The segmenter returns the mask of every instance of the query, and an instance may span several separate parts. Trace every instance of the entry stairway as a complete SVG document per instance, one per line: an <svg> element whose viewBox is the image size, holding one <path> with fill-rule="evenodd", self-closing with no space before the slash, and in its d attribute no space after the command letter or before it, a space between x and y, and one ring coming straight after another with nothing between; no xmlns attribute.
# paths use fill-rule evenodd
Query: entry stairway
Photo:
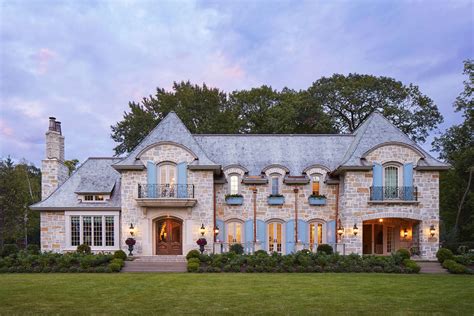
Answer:
<svg viewBox="0 0 474 316"><path fill-rule="evenodd" d="M186 257L181 255L166 255L162 256L143 256L137 257L132 261L125 261L125 265L121 272L186 272L187 268L187 264Z"/></svg>
<svg viewBox="0 0 474 316"><path fill-rule="evenodd" d="M439 262L435 261L416 261L416 262L421 268L420 273L433 274L448 274L447 270L443 268Z"/></svg>

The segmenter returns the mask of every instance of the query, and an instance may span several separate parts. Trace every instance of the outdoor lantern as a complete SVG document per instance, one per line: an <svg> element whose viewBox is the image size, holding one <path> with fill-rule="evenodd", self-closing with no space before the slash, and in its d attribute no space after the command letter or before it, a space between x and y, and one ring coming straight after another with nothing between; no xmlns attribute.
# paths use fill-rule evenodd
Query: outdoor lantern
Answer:
<svg viewBox="0 0 474 316"><path fill-rule="evenodd" d="M129 228L130 232L130 235L133 236L134 234L134 228L133 223L131 223Z"/></svg>
<svg viewBox="0 0 474 316"><path fill-rule="evenodd" d="M408 231L406 227L404 230L404 238L407 238L408 236Z"/></svg>
<svg viewBox="0 0 474 316"><path fill-rule="evenodd" d="M199 230L202 236L204 236L206 230L204 226L204 224L202 224Z"/></svg>
<svg viewBox="0 0 474 316"><path fill-rule="evenodd" d="M217 236L219 233L219 227L216 226L214 230L215 235Z"/></svg>
<svg viewBox="0 0 474 316"><path fill-rule="evenodd" d="M431 237L434 237L435 233L435 229L434 225L431 225L430 228L430 233Z"/></svg>
<svg viewBox="0 0 474 316"><path fill-rule="evenodd" d="M343 229L342 225L340 225L337 230L337 232L340 237L342 236L344 232L344 227Z"/></svg>
<svg viewBox="0 0 474 316"><path fill-rule="evenodd" d="M353 231L354 236L356 236L358 233L358 228L356 224L354 224Z"/></svg>

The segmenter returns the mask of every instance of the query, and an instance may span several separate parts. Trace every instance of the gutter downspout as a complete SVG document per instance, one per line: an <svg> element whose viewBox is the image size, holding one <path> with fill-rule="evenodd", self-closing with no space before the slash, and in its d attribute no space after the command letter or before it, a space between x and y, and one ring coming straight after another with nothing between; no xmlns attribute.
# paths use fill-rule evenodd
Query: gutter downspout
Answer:
<svg viewBox="0 0 474 316"><path fill-rule="evenodd" d="M337 228L339 217L339 184L336 184L336 213L335 224L336 222L335 232L334 230L336 244L338 243L338 239ZM337 246L336 247L337 249Z"/></svg>
<svg viewBox="0 0 474 316"><path fill-rule="evenodd" d="M295 197L295 249L298 242L298 195L299 189L297 188L294 189Z"/></svg>
<svg viewBox="0 0 474 316"><path fill-rule="evenodd" d="M216 236L215 230L217 226L216 213L216 186L214 182L213 187L213 237L214 235L213 239L214 243L215 243L217 239L217 234Z"/></svg>
<svg viewBox="0 0 474 316"><path fill-rule="evenodd" d="M253 217L253 236L254 248L257 240L257 230L256 226L257 222L257 213L256 209L257 195L257 189L256 187L252 187L253 195Z"/></svg>

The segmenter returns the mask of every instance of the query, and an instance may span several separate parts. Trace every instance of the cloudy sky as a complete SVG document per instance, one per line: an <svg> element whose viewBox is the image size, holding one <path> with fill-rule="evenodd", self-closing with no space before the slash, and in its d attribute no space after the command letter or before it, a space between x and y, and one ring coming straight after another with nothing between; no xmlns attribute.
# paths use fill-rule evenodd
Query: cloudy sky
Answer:
<svg viewBox="0 0 474 316"><path fill-rule="evenodd" d="M38 165L44 154L44 133L47 129L49 116L56 116L63 124L63 133L66 137L66 158L83 160L89 156L111 156L114 143L110 137L110 125L120 120L130 101L135 101L154 93L157 86L169 89L173 81L190 80L194 83L205 83L228 91L268 84L278 89L287 86L295 89L306 88L319 77L353 72L393 77L406 83L414 83L437 104L445 118L437 133L460 121L460 115L452 111L452 102L462 89L462 60L473 57L473 1L381 1L377 0L341 1L130 1L45 1L41 0L21 1L0 0L0 157L10 155L17 159L25 158Z"/></svg>

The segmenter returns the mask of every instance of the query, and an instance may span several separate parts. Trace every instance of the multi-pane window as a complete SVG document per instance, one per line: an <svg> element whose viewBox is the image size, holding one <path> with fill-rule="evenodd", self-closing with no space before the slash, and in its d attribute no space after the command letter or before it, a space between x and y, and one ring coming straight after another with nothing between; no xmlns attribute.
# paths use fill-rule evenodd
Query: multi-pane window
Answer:
<svg viewBox="0 0 474 316"><path fill-rule="evenodd" d="M71 244L72 246L76 246L80 245L80 217L78 216L71 216Z"/></svg>
<svg viewBox="0 0 474 316"><path fill-rule="evenodd" d="M315 195L319 195L320 193L320 175L312 175L311 179L312 181L312 194Z"/></svg>
<svg viewBox="0 0 474 316"><path fill-rule="evenodd" d="M274 195L279 195L280 193L279 183L280 181L278 176L272 176L271 181L271 194Z"/></svg>
<svg viewBox="0 0 474 316"><path fill-rule="evenodd" d="M176 168L176 166L171 164L161 164L159 168L159 183L162 185L171 185L171 186L175 184Z"/></svg>
<svg viewBox="0 0 474 316"><path fill-rule="evenodd" d="M105 225L106 230L105 234L106 240L106 246L114 246L114 217L112 216L105 216L105 221L106 227Z"/></svg>
<svg viewBox="0 0 474 316"><path fill-rule="evenodd" d="M387 227L387 238L386 251L387 253L391 253L393 248L393 227Z"/></svg>
<svg viewBox="0 0 474 316"><path fill-rule="evenodd" d="M322 223L311 223L310 226L310 248L312 251L316 249L318 245L322 244L323 242L323 227Z"/></svg>
<svg viewBox="0 0 474 316"><path fill-rule="evenodd" d="M228 237L227 239L228 243L242 243L242 224L239 222L231 222L227 224L227 233Z"/></svg>
<svg viewBox="0 0 474 316"><path fill-rule="evenodd" d="M235 194L239 194L239 185L238 181L239 177L236 175L231 175L230 178L230 194L235 195Z"/></svg>
<svg viewBox="0 0 474 316"><path fill-rule="evenodd" d="M281 223L277 222L272 222L268 224L268 240L269 242L268 247L268 251L271 252L275 252L282 253L283 236L282 225Z"/></svg>
<svg viewBox="0 0 474 316"><path fill-rule="evenodd" d="M395 166L388 166L384 168L384 187L385 185L384 194L384 198L398 198L398 194L399 172L399 168Z"/></svg>
<svg viewBox="0 0 474 316"><path fill-rule="evenodd" d="M85 201L93 201L94 200L94 196L92 195L85 195L84 198Z"/></svg>
<svg viewBox="0 0 474 316"><path fill-rule="evenodd" d="M93 201L103 201L105 200L105 196L103 195L84 195L83 200L86 201L90 202Z"/></svg>
<svg viewBox="0 0 474 316"><path fill-rule="evenodd" d="M69 240L71 246L77 246L81 244L86 244L92 247L99 247L108 246L106 247L116 246L116 240L117 227L116 216L88 215L74 215L69 217L70 219L70 231Z"/></svg>

